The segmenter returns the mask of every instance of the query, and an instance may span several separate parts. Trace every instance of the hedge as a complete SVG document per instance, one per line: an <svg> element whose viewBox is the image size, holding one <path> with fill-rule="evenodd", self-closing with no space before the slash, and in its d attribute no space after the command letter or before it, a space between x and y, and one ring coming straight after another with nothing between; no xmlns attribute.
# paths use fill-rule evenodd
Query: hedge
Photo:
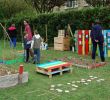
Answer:
<svg viewBox="0 0 110 100"><path fill-rule="evenodd" d="M18 27L23 26L23 23L22 23L24 19L28 19L30 23L31 27L35 26L34 27L34 29L37 29L41 35L41 36L45 38L45 26L47 23L48 29L48 42L49 44L53 44L53 41L54 37L58 35L58 29L66 29L68 24L70 24L73 32L74 34L75 30L80 29L89 29L91 28L91 24L97 19L99 19L100 20L102 25L104 29L106 29L110 28L110 7L106 7L104 8L95 8L87 9L77 10L79 11L74 10L63 12L56 13L44 14L37 15L34 13L35 14L30 14L24 15L24 12L23 14L19 14L13 18L11 18L7 20L6 20L8 24L7 25L8 27L9 22L14 21L17 26ZM19 29L21 28L17 28ZM21 30L17 30L19 31ZM3 20L2 21L3 23Z"/></svg>

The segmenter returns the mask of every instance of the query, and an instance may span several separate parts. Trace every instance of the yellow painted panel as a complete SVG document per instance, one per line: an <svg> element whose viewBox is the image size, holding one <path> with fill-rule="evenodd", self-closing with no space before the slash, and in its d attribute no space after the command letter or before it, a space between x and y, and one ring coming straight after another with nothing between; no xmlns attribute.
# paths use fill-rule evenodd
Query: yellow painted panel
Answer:
<svg viewBox="0 0 110 100"><path fill-rule="evenodd" d="M110 50L108 50L108 57L110 57Z"/></svg>

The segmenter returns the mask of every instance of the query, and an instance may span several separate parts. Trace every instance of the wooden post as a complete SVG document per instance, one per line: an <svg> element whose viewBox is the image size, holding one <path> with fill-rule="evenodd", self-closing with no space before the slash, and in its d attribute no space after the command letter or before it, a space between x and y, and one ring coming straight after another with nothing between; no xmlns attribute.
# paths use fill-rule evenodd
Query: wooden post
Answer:
<svg viewBox="0 0 110 100"><path fill-rule="evenodd" d="M72 63L70 66L70 72L71 74L73 70L72 69Z"/></svg>
<svg viewBox="0 0 110 100"><path fill-rule="evenodd" d="M70 31L72 38L74 38L70 25L68 23L68 31Z"/></svg>
<svg viewBox="0 0 110 100"><path fill-rule="evenodd" d="M52 78L51 69L48 70L49 76L49 78Z"/></svg>
<svg viewBox="0 0 110 100"><path fill-rule="evenodd" d="M23 67L25 66L21 65L19 66L19 70L18 83L21 84L22 83L23 73L23 69L24 71Z"/></svg>
<svg viewBox="0 0 110 100"><path fill-rule="evenodd" d="M20 30L22 41L22 48L23 46L23 35L22 31L22 27L21 25Z"/></svg>
<svg viewBox="0 0 110 100"><path fill-rule="evenodd" d="M4 35L5 33L6 35L9 39L12 44L14 45L7 31L6 32L6 28L0 23L0 24L4 31Z"/></svg>
<svg viewBox="0 0 110 100"><path fill-rule="evenodd" d="M62 65L60 68L60 75L62 75L63 74L62 69Z"/></svg>
<svg viewBox="0 0 110 100"><path fill-rule="evenodd" d="M45 25L46 35L46 44L48 42L48 38L47 31L47 24Z"/></svg>

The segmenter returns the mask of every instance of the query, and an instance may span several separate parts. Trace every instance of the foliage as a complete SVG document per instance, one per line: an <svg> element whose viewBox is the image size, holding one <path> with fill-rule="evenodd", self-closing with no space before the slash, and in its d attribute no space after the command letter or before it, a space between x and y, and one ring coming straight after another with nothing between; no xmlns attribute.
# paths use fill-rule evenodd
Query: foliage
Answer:
<svg viewBox="0 0 110 100"><path fill-rule="evenodd" d="M107 6L109 6L110 4L110 0L86 0L86 2L94 7Z"/></svg>
<svg viewBox="0 0 110 100"><path fill-rule="evenodd" d="M45 26L47 23L48 29L48 42L49 44L53 44L54 36L55 38L58 34L58 29L67 29L67 25L70 24L73 34L76 31L74 30L81 29L91 29L91 24L95 21L93 20L98 19L100 20L102 25L104 29L109 29L110 27L110 7L106 7L104 8L100 8L86 9L78 10L80 11L73 10L65 12L54 13L48 14L39 14L39 15L34 12L31 11L27 13L25 11L25 15L23 12L19 14L16 15L15 18L11 18L7 20L5 20L6 22L5 21L7 28L9 24L9 22L14 21L16 24L17 28L19 32L17 33L20 33L20 29L21 25L23 28L24 24L23 26L23 21L24 19L28 19L33 30L36 29L37 29L39 33L40 33L42 37L46 38L46 33ZM20 35L19 37L21 37Z"/></svg>
<svg viewBox="0 0 110 100"><path fill-rule="evenodd" d="M59 7L64 4L66 0L25 0L26 3L33 6L39 14L40 13L52 12L54 7L57 6Z"/></svg>
<svg viewBox="0 0 110 100"><path fill-rule="evenodd" d="M8 18L9 18L15 15L15 14L25 10L29 9L27 5L25 4L24 0L0 0L0 17L5 18L3 17Z"/></svg>

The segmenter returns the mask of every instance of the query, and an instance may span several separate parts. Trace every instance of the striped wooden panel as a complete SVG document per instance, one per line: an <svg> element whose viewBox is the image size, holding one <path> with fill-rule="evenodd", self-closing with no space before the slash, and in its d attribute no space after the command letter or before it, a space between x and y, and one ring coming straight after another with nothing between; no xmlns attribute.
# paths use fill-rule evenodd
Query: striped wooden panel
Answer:
<svg viewBox="0 0 110 100"><path fill-rule="evenodd" d="M107 36L107 52L109 58L110 56L110 30L106 30Z"/></svg>
<svg viewBox="0 0 110 100"><path fill-rule="evenodd" d="M61 61L54 61L52 62L48 62L43 64L39 64L35 66L37 67L47 69L56 68L60 66L70 66L70 63Z"/></svg>

